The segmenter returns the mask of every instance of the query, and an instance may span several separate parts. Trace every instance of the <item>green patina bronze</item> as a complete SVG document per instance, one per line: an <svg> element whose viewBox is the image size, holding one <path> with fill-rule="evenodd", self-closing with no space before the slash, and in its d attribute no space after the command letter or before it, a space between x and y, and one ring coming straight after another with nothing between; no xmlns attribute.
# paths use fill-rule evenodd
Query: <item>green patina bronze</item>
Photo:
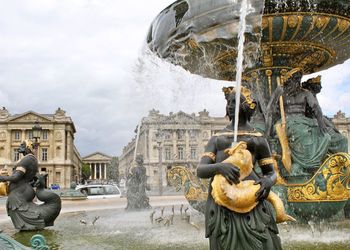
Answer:
<svg viewBox="0 0 350 250"><path fill-rule="evenodd" d="M3 250L32 250L30 249L37 250L49 250L49 248L46 243L44 236L37 234L33 236L32 237L30 241L31 247L27 247L16 241L10 237L2 233L0 233L0 249Z"/></svg>

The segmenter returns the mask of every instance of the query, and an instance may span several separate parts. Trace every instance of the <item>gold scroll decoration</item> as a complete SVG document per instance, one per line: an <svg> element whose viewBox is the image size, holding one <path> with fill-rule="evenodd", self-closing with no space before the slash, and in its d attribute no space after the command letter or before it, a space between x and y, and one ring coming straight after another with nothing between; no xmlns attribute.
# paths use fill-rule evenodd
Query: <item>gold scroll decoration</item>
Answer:
<svg viewBox="0 0 350 250"><path fill-rule="evenodd" d="M287 185L287 189L288 199L289 202L319 202L340 201L344 201L349 199L349 191L348 186L350 175L350 156L346 153L338 153L333 155L332 155L326 159L320 168L315 174L307 183L301 184L291 184Z"/></svg>

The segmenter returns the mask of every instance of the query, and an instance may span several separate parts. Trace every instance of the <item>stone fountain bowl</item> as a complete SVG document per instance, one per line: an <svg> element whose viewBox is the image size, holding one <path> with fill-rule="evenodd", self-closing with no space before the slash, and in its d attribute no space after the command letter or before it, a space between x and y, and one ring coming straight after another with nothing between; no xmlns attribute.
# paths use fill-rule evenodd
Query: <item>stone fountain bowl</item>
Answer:
<svg viewBox="0 0 350 250"><path fill-rule="evenodd" d="M263 1L251 0L248 10L244 56L246 69L245 73L249 74L257 70L276 69L288 69L300 66L306 74L323 70L338 64L342 63L350 57L350 1L341 0L333 1L319 0L297 1L283 1L271 0ZM147 42L150 49L160 57L193 73L206 77L223 80L234 80L236 72L237 39L241 1L223 0L212 1L208 0L197 1L193 0L180 0L175 2L160 13L153 22L148 33Z"/></svg>

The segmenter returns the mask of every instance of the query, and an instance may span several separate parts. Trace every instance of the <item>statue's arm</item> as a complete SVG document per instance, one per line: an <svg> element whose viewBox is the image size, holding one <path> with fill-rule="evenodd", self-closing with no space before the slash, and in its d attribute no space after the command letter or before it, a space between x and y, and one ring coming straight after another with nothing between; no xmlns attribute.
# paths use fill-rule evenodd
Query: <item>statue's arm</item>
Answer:
<svg viewBox="0 0 350 250"><path fill-rule="evenodd" d="M323 114L320 106L316 97L313 96L309 91L305 91L306 95L307 104L311 107L312 111L314 114L317 120L319 127L319 128L322 133L326 133L327 132L326 125L323 118Z"/></svg>
<svg viewBox="0 0 350 250"><path fill-rule="evenodd" d="M205 152L201 158L200 162L197 168L197 176L200 178L211 178L217 174L221 174L227 179L229 183L239 183L239 169L229 163L216 163L216 155L217 151L216 146L216 137L212 137L205 148Z"/></svg>
<svg viewBox="0 0 350 250"><path fill-rule="evenodd" d="M11 182L17 182L22 179L24 174L25 174L25 168L21 167L17 167L14 171L12 175L10 176L0 176L0 182L10 181Z"/></svg>
<svg viewBox="0 0 350 250"><path fill-rule="evenodd" d="M260 138L259 142L257 145L257 150L256 159L258 162L260 168L261 168L263 176L255 183L257 184L261 184L260 188L256 194L258 200L266 199L269 194L271 187L276 183L277 177L276 173L273 166L273 161L269 146L267 140L264 138Z"/></svg>

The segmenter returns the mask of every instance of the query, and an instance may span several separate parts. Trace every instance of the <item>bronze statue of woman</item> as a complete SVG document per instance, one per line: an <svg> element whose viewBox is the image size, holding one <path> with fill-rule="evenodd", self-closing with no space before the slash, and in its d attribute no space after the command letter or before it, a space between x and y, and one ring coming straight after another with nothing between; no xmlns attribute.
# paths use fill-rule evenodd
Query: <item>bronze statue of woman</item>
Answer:
<svg viewBox="0 0 350 250"><path fill-rule="evenodd" d="M53 226L55 220L59 214L61 209L61 200L59 196L53 192L45 189L44 176L42 175L37 175L38 169L38 163L36 158L33 153L34 148L32 142L26 139L21 145L18 151L25 156L14 166L12 176L0 176L0 182L4 182L9 181L9 193L6 206L8 215L9 215L16 229L23 230L36 230L45 228L47 226ZM39 205L34 203L33 200L35 196L44 203ZM32 186L36 187L35 191Z"/></svg>
<svg viewBox="0 0 350 250"><path fill-rule="evenodd" d="M282 249L277 227L272 207L270 203L265 200L269 194L271 188L276 181L276 176L273 165L270 149L266 139L250 125L249 121L256 107L256 103L250 95L250 91L242 86L242 90L239 111L238 136L238 142L245 142L252 157L253 163L257 162L261 170L261 176L253 171L243 180L252 180L261 185L256 194L257 205L250 211L246 213L235 212L223 206L217 204L214 199L212 193L213 188L212 183L215 175L220 174L231 184L240 182L240 171L238 167L230 163L224 163L222 162L230 156L224 152L226 149L230 148L234 140L234 121L236 100L234 87L224 88L225 97L227 101L226 112L231 122L228 126L218 133L212 136L205 148L205 152L202 157L199 165L197 169L197 175L201 178L211 178L209 189L205 215L206 237L209 238L210 249L238 250L259 249Z"/></svg>

